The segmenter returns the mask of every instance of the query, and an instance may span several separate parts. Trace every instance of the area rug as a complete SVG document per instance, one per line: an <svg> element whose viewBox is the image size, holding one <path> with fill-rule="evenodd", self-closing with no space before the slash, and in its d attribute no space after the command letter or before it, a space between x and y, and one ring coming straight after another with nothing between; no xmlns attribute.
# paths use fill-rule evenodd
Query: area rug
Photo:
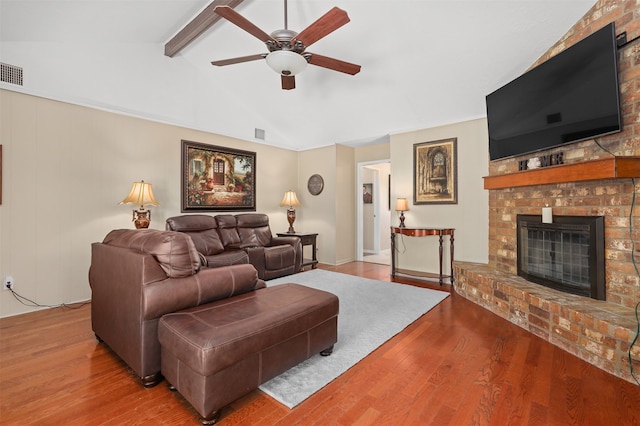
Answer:
<svg viewBox="0 0 640 426"><path fill-rule="evenodd" d="M330 292L338 296L340 303L338 323L338 341L331 356L323 357L318 354L260 386L261 390L288 407L293 408L336 378L443 300L450 295L446 292L433 290L413 286L367 279L345 274L318 269L268 281L267 285L272 286L284 283L295 283Z"/></svg>

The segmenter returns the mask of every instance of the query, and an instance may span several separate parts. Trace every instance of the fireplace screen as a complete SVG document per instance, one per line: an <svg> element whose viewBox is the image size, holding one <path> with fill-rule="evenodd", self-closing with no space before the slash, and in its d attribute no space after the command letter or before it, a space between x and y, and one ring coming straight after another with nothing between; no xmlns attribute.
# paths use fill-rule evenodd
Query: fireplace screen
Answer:
<svg viewBox="0 0 640 426"><path fill-rule="evenodd" d="M603 217L581 216L554 216L554 224L541 223L541 216L525 215L518 215L517 223L518 243L518 275L537 283L566 292L604 300L605 279L604 270L604 240Z"/></svg>

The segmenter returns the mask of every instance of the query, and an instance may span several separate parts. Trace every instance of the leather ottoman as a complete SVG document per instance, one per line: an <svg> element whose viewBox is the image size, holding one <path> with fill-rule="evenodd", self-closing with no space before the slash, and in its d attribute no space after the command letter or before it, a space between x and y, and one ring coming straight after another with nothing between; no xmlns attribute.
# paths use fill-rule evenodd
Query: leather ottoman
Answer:
<svg viewBox="0 0 640 426"><path fill-rule="evenodd" d="M158 333L161 350L161 371L171 387L176 389L196 410L202 417L203 424L214 424L218 419L222 408L267 381L317 353L329 355L337 338L337 322L339 303L337 295L295 284L283 284L262 289L197 307L165 315L159 320Z"/></svg>

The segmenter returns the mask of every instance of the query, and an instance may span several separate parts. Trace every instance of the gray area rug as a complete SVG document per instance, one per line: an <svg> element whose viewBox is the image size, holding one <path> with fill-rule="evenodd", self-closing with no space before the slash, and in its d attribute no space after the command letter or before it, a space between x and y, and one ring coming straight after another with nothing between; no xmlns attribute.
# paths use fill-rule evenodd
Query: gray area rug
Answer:
<svg viewBox="0 0 640 426"><path fill-rule="evenodd" d="M266 285L271 286L286 283L295 283L330 292L338 296L340 301L338 324L338 341L331 356L323 357L318 354L260 386L261 390L288 407L293 408L336 378L443 300L450 295L446 292L431 290L413 286L367 279L319 269L309 271L290 276L268 281Z"/></svg>

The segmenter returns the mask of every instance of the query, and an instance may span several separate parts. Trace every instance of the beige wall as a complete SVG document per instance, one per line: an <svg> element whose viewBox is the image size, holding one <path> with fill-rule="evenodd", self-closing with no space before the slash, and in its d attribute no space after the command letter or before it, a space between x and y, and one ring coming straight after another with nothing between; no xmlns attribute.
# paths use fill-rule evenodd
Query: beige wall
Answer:
<svg viewBox="0 0 640 426"><path fill-rule="evenodd" d="M407 227L455 228L455 259L483 263L488 262L488 192L483 189L483 176L488 175L488 140L486 119L479 119L445 126L392 135L390 147L392 184L391 195L393 205L397 197L406 197L409 201L409 211L405 213ZM413 144L445 139L457 137L458 193L458 204L413 205ZM432 237L424 238L404 237L397 238L398 261L397 267L416 271L438 273L438 238ZM449 274L449 252L445 249L445 273ZM399 223L396 215L392 215L392 226Z"/></svg>
<svg viewBox="0 0 640 426"><path fill-rule="evenodd" d="M299 209L304 219L304 227L300 231L318 233L318 260L323 263L332 264L338 264L353 261L355 257L355 204L353 199L355 191L355 168L353 164L354 149L339 145L333 145L325 147L299 152L298 156L300 199L302 205ZM318 196L312 196L307 189L307 180L314 174L320 174L324 180L324 189Z"/></svg>
<svg viewBox="0 0 640 426"><path fill-rule="evenodd" d="M318 232L318 261L329 264L342 264L356 259L356 200L362 195L356 179L357 163L391 158L392 198L412 195L412 143L458 136L459 204L451 206L411 206L407 219L408 226L454 226L456 230L456 259L487 262L487 194L482 188L482 176L487 175L487 140L485 119L391 136L391 142L355 148L339 145L298 152L46 99L0 89L0 142L3 146L3 202L0 206L0 276L13 275L17 292L42 304L52 305L90 299L87 276L90 260L90 243L102 240L111 229L132 228L131 207L118 204L128 192L133 181L142 179L152 183L160 206L152 208L152 228L163 229L166 218L180 214L180 163L182 139L254 151L257 155L257 211L269 214L273 233L285 231L288 226L285 209L278 205L286 189L295 189L302 204L297 210L295 229L300 232ZM406 253L400 255L402 268L430 271L437 269L434 265L426 265L424 240L414 249L407 238ZM0 317L34 310L17 303L7 291L0 291ZM322 194L313 197L307 190L307 179L316 172L324 178L325 185ZM434 252L427 257L431 261L437 258Z"/></svg>
<svg viewBox="0 0 640 426"><path fill-rule="evenodd" d="M356 183L356 169L354 166L354 159L355 149L340 145L336 145L336 156L335 160L336 166L336 202L335 211L336 223L335 232L336 249L335 264L342 264L355 260L355 251L356 225L357 221L355 200L361 195L361 188L357 188Z"/></svg>
<svg viewBox="0 0 640 426"><path fill-rule="evenodd" d="M181 139L237 148L257 152L257 211L269 214L273 232L285 231L288 226L284 209L278 205L285 191L291 188L303 194L302 187L298 188L297 152L193 130L163 124L8 91L0 90L0 142L3 146L3 198L0 207L0 276L13 275L18 293L43 304L56 304L90 299L90 291L87 276L90 260L90 243L101 240L113 228L132 228L131 206L118 204L127 194L133 181L142 179L151 183L160 206L152 208L152 228L163 229L166 217L180 214L180 175ZM0 291L0 316L7 316L31 310L15 301L8 291ZM335 205L333 190L323 195ZM295 226L306 228L303 213ZM332 155L326 162L335 163Z"/></svg>

